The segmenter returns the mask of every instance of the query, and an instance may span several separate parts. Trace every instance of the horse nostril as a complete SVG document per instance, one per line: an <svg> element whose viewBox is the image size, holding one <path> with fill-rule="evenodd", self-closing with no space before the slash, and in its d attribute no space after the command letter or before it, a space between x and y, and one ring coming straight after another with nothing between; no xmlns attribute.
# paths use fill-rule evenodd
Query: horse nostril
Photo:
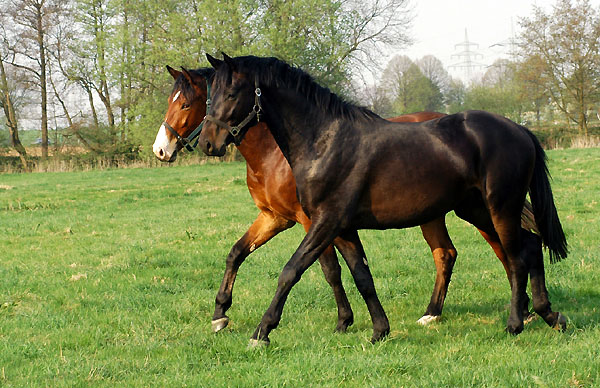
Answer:
<svg viewBox="0 0 600 388"><path fill-rule="evenodd" d="M207 142L206 148L208 153L209 152L210 152L212 148L212 146L210 142Z"/></svg>
<svg viewBox="0 0 600 388"><path fill-rule="evenodd" d="M165 153L163 149L161 148L159 151L159 155L161 158L165 156Z"/></svg>

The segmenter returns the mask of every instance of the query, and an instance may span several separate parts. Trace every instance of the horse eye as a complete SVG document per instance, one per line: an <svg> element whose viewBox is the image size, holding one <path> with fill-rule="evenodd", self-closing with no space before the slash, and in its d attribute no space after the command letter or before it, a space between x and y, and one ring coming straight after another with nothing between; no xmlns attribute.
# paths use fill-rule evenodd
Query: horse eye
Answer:
<svg viewBox="0 0 600 388"><path fill-rule="evenodd" d="M229 95L228 93L227 99L231 99L230 100L235 98L236 94L235 96L235 93L230 93Z"/></svg>
<svg viewBox="0 0 600 388"><path fill-rule="evenodd" d="M188 109L190 108L190 104L188 103L183 103L181 109L183 110Z"/></svg>

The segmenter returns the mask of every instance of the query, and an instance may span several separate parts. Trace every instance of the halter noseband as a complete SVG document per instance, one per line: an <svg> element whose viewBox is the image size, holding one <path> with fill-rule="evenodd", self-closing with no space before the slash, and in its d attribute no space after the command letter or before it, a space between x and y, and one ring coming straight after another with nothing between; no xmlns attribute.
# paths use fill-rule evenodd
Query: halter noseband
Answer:
<svg viewBox="0 0 600 388"><path fill-rule="evenodd" d="M223 128L227 129L234 138L235 144L238 145L240 144L242 139L239 138L240 133L245 126L247 125L256 117L258 122L260 122L260 115L262 111L262 106L260 100L262 94L261 90L258 86L258 80L255 80L255 102L253 107L248 116L237 125L235 126L231 126L223 121L218 119L211 115L206 115L204 119L206 121L210 121Z"/></svg>
<svg viewBox="0 0 600 388"><path fill-rule="evenodd" d="M199 125L188 137L184 138L171 127L165 119L162 124L176 139L178 143L183 148L185 148L192 153L198 144L198 137L202 131L203 125L206 119L206 116ZM207 89L206 112L208 112L211 106L210 91L211 87L209 82L206 78Z"/></svg>

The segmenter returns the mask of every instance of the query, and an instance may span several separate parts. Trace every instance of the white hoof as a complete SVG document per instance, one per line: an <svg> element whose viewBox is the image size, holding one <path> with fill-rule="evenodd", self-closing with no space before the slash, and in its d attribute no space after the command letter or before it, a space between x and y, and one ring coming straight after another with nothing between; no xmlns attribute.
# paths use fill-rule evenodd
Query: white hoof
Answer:
<svg viewBox="0 0 600 388"><path fill-rule="evenodd" d="M440 316L424 315L424 316L420 318L417 322L419 324L425 326L432 322L437 321L440 319Z"/></svg>
<svg viewBox="0 0 600 388"><path fill-rule="evenodd" d="M217 333L223 329L227 326L229 322L229 318L228 317L224 317L218 319L211 322L213 332Z"/></svg>
<svg viewBox="0 0 600 388"><path fill-rule="evenodd" d="M266 348L270 343L269 341L254 339L250 339L248 345L248 349L257 349Z"/></svg>

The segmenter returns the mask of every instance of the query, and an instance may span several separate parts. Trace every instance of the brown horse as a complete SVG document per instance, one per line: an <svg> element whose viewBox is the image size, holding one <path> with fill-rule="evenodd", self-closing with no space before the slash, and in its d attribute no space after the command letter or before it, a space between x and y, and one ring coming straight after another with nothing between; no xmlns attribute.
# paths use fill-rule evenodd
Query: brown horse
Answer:
<svg viewBox="0 0 600 388"><path fill-rule="evenodd" d="M500 244L507 257L512 295L506 330L516 335L523 330L523 308L526 295L527 275L531 275L534 309L550 326L564 329L567 319L550 308L543 270L543 258L535 253L542 242L548 247L551 261L563 259L568 255L567 243L556 209L549 180L545 154L537 138L526 128L498 115L481 111L467 111L420 123L392 123L363 108L347 103L315 82L308 74L277 59L249 56L219 60L207 55L216 72L212 82L211 105L198 142L207 155L222 156L230 142L240 144L252 125L263 119L292 169L297 187L297 195L304 211L311 219L311 225L305 237L280 274L276 293L252 337L251 344L268 344L270 332L279 324L287 296L306 270L333 241L340 250L369 309L373 324L373 342L389 334L389 322L378 299L357 230L402 228L420 225L441 218L450 211L479 228ZM539 237L521 227L521 216L527 192L531 199L534 216L540 231Z"/></svg>
<svg viewBox="0 0 600 388"><path fill-rule="evenodd" d="M282 231L299 222L307 231L311 224L296 196L296 183L290 167L266 125L261 123L249 130L244 139L237 147L247 162L247 184L251 195L260 213L243 237L233 246L227 258L224 277L216 299L216 305L212 323L214 332L227 326L229 320L225 314L232 302L232 291L238 269L248 255ZM201 124L206 111L207 89L207 80L214 72L213 68L179 71L166 67L176 81L168 101L169 105L164 122L157 135L153 150L158 159L165 161L174 161L178 151L194 139L185 140ZM423 316L417 321L424 325L440 317L457 253L448 234L443 216L420 226L422 233L432 252L437 273L432 297ZM341 283L339 264L333 246L328 246L319 258L326 279L333 289L338 308L338 319L337 330L344 331L353 321L352 311ZM446 114L435 112L418 112L388 119L394 122L419 122L441 117ZM499 243L484 232L480 230L502 263L510 279L506 257ZM536 227L529 209L525 207L523 220L528 222L528 228ZM529 314L526 301L523 308L527 318Z"/></svg>

